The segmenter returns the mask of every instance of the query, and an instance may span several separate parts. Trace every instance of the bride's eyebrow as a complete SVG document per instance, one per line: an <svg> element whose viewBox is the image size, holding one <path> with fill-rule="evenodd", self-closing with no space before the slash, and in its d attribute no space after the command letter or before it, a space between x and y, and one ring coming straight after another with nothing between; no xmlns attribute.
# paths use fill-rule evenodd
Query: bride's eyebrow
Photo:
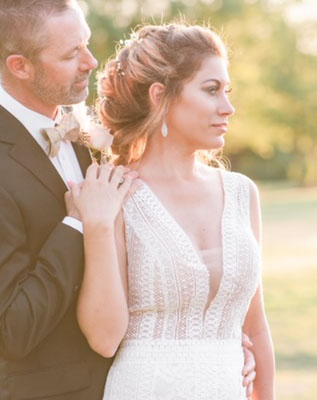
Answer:
<svg viewBox="0 0 317 400"><path fill-rule="evenodd" d="M213 82L219 85L222 83L218 80L216 79L208 79L204 81L203 80L202 84L209 82Z"/></svg>
<svg viewBox="0 0 317 400"><path fill-rule="evenodd" d="M204 80L202 83L202 85L206 83L215 83L218 87L219 85L219 87L223 85L224 86L228 86L230 85L230 81L224 80L226 81L222 81L218 79L214 79L212 78L210 79Z"/></svg>

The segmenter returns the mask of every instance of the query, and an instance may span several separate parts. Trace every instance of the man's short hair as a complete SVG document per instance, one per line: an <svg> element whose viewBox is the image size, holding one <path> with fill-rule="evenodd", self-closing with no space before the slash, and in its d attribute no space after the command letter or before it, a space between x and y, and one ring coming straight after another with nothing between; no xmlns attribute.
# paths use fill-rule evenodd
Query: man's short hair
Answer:
<svg viewBox="0 0 317 400"><path fill-rule="evenodd" d="M4 67L8 57L13 54L20 54L33 61L38 55L47 45L46 38L46 32L43 28L47 19L52 15L62 13L68 9L78 5L76 0L0 0L0 70Z"/></svg>

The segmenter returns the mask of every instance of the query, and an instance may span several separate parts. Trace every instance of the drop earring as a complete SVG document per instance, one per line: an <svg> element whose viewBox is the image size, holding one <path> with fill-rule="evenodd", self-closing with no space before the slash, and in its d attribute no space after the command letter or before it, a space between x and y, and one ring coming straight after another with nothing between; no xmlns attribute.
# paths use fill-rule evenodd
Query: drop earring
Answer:
<svg viewBox="0 0 317 400"><path fill-rule="evenodd" d="M166 138L168 135L168 127L165 120L165 118L164 116L161 132L163 137Z"/></svg>

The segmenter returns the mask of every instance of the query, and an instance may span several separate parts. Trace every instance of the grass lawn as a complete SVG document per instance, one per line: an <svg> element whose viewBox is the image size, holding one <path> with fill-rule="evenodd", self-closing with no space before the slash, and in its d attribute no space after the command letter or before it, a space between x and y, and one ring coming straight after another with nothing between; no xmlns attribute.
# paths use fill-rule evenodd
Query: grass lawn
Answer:
<svg viewBox="0 0 317 400"><path fill-rule="evenodd" d="M262 203L263 221L263 278L266 309L272 333L275 349L277 365L277 400L317 400L317 394L317 188L294 188L281 185L259 185Z"/></svg>

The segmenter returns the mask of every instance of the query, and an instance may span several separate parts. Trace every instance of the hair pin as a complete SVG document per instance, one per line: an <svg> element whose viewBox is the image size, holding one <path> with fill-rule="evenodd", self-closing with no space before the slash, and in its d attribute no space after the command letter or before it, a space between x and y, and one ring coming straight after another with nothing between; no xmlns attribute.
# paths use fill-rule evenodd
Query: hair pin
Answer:
<svg viewBox="0 0 317 400"><path fill-rule="evenodd" d="M117 63L116 72L117 72L119 76L124 77L125 75L125 73L122 68L121 65L120 61L117 61Z"/></svg>

